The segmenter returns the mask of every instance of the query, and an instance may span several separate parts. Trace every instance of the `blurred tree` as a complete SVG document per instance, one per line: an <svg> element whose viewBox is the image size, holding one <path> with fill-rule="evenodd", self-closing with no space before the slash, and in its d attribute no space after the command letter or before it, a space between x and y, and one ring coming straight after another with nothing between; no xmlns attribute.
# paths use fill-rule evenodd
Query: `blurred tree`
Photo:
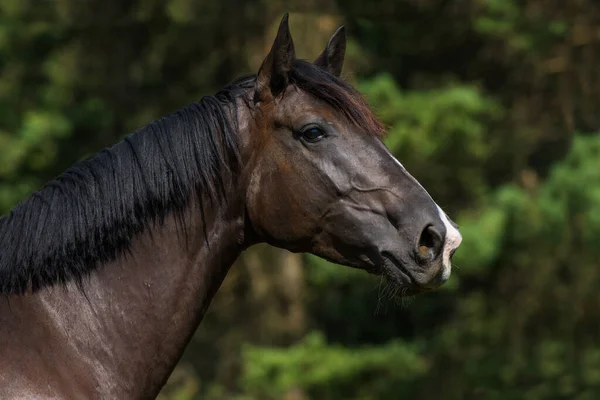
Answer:
<svg viewBox="0 0 600 400"><path fill-rule="evenodd" d="M353 35L370 57L363 57L361 74L367 76L386 71L405 89L429 89L457 80L481 85L485 92L490 92L508 111L501 126L502 137L492 157L497 159L486 173L489 183L502 184L528 167L540 175L546 174L551 164L567 152L573 131L594 132L600 130L600 82L594 68L599 58L597 27L600 20L600 8L596 2L589 0L570 2L546 0L469 0L460 2L441 0L376 0L367 3L355 0L337 2Z"/></svg>
<svg viewBox="0 0 600 400"><path fill-rule="evenodd" d="M452 278L442 290L394 305L393 292L381 279L322 261L261 246L248 250L233 269L161 398L166 399L311 399L360 398L395 399L402 395L424 399L594 399L600 396L599 307L597 262L600 237L600 101L600 79L597 73L600 5L596 1L510 0L414 0L336 1L225 0L218 2L184 0L119 2L62 0L3 0L0 4L0 204L1 213L72 164L164 114L215 91L236 76L256 70L271 43L281 13L292 11L291 23L299 56L310 60L318 54L337 25L344 22L351 36L344 75L358 86L388 126L387 145L443 207L458 218L464 237Z"/></svg>
<svg viewBox="0 0 600 400"><path fill-rule="evenodd" d="M87 1L84 8L77 0L46 1L20 0L5 0L0 5L0 82L0 142L3 150L3 165L0 169L0 210L5 211L19 199L68 167L74 162L118 141L124 135L175 109L198 99L201 95L212 93L235 77L249 71L247 55L241 50L262 40L264 27L269 21L266 5L258 0L245 1L243 7L235 0L207 3L188 0L117 2ZM233 7L243 12L230 13Z"/></svg>
<svg viewBox="0 0 600 400"><path fill-rule="evenodd" d="M485 173L493 148L498 143L489 127L499 120L503 114L501 106L494 100L484 95L475 87L454 84L446 87L424 91L401 91L391 76L387 74L380 74L374 79L361 82L359 86L381 118L389 127L386 143L391 150L425 187L430 189L432 196L436 199L443 199L443 207L449 212L476 205L489 189ZM451 169L446 167L452 165Z"/></svg>
<svg viewBox="0 0 600 400"><path fill-rule="evenodd" d="M244 351L245 369L243 384L247 391L257 399L277 399L284 395L293 391L300 391L306 393L307 398L334 398L372 400L384 398L394 398L405 395L403 388L406 383L425 373L427 369L427 363L411 345L397 341L381 346L356 349L348 349L335 345L327 345L322 335L315 333L307 336L301 343L286 350L247 347Z"/></svg>
<svg viewBox="0 0 600 400"><path fill-rule="evenodd" d="M600 135L576 136L573 147L565 160L553 167L547 180L531 190L508 185L494 195L489 207L476 213L467 213L461 222L473 250L457 256L456 263L462 266L460 273L463 298L458 305L454 319L440 336L440 349L444 349L435 364L454 398L463 398L477 392L507 399L568 398L596 398L600 391L600 369L597 346L600 299L595 290L600 281L596 260L600 254L596 244L600 235ZM452 366L465 365L460 370Z"/></svg>

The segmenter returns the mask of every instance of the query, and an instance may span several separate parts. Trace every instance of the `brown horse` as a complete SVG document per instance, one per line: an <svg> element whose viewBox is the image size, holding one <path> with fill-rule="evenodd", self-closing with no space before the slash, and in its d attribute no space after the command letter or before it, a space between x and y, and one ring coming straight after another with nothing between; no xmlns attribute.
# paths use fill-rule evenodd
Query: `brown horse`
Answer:
<svg viewBox="0 0 600 400"><path fill-rule="evenodd" d="M232 263L244 249L261 241L296 252L310 252L334 262L384 275L406 292L416 293L438 287L450 277L450 258L462 239L458 231L417 181L394 158L381 141L382 127L357 92L339 78L345 53L345 32L340 28L314 63L297 60L285 15L272 48L256 75L240 79L218 93L150 124L118 144L71 168L0 219L0 290L5 296L0 303L0 398L134 399L155 397L174 368Z"/></svg>

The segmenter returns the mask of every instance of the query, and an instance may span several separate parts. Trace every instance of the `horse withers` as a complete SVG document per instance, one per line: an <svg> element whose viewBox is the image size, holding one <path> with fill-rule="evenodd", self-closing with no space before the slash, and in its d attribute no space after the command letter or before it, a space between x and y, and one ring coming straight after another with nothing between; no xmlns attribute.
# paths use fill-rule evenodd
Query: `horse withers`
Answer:
<svg viewBox="0 0 600 400"><path fill-rule="evenodd" d="M0 218L0 344L0 398L134 399L155 397L171 373L233 262L244 249L261 241L295 252L309 252L340 264L384 275L404 293L413 294L439 287L450 277L452 255L462 240L458 230L425 190L388 151L381 139L385 130L358 93L340 78L346 45L343 27L333 35L322 54L312 63L296 59L286 16L282 20L274 43L256 75L240 78L214 96L208 96L137 131L118 144L74 166L17 206L9 215Z"/></svg>

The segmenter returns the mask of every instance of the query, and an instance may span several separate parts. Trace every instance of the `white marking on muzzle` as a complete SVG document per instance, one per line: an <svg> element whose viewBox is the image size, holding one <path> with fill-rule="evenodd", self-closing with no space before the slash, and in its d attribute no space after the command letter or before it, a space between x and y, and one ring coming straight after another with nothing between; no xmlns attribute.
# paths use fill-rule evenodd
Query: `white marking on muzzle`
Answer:
<svg viewBox="0 0 600 400"><path fill-rule="evenodd" d="M442 256L443 268L442 278L444 281L448 279L450 275L451 271L451 264L450 255L452 251L459 247L462 241L462 236L458 230L451 224L445 212L436 204L439 212L440 217L443 222L446 229L446 233Z"/></svg>
<svg viewBox="0 0 600 400"><path fill-rule="evenodd" d="M444 281L450 277L451 271L451 266L450 253L457 248L458 248L462 241L462 236L458 230L451 224L445 212L434 202L438 209L439 215L446 229L446 235L442 255L443 268L442 277ZM431 197L425 189L404 167L389 151L389 154L396 164L400 166L412 179L419 186Z"/></svg>

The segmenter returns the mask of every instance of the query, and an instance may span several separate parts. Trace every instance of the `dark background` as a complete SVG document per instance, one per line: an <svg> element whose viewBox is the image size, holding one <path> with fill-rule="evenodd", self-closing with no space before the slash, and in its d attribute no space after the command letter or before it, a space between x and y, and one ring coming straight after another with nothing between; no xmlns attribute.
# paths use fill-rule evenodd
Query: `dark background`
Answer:
<svg viewBox="0 0 600 400"><path fill-rule="evenodd" d="M454 273L442 290L406 301L391 299L380 279L309 257L260 246L247 251L234 267L160 399L304 400L309 399L600 399L600 292L600 97L600 2L593 0L361 0L337 1L221 0L217 1L165 0L110 1L102 0L1 0L0 5L0 213L4 213L51 177L158 117L214 92L237 76L256 71L274 38L275 29L284 12L290 12L290 23L299 57L314 59L338 25L346 24L350 40L344 76L359 88L388 127L387 145L459 224L465 240L456 255Z"/></svg>

